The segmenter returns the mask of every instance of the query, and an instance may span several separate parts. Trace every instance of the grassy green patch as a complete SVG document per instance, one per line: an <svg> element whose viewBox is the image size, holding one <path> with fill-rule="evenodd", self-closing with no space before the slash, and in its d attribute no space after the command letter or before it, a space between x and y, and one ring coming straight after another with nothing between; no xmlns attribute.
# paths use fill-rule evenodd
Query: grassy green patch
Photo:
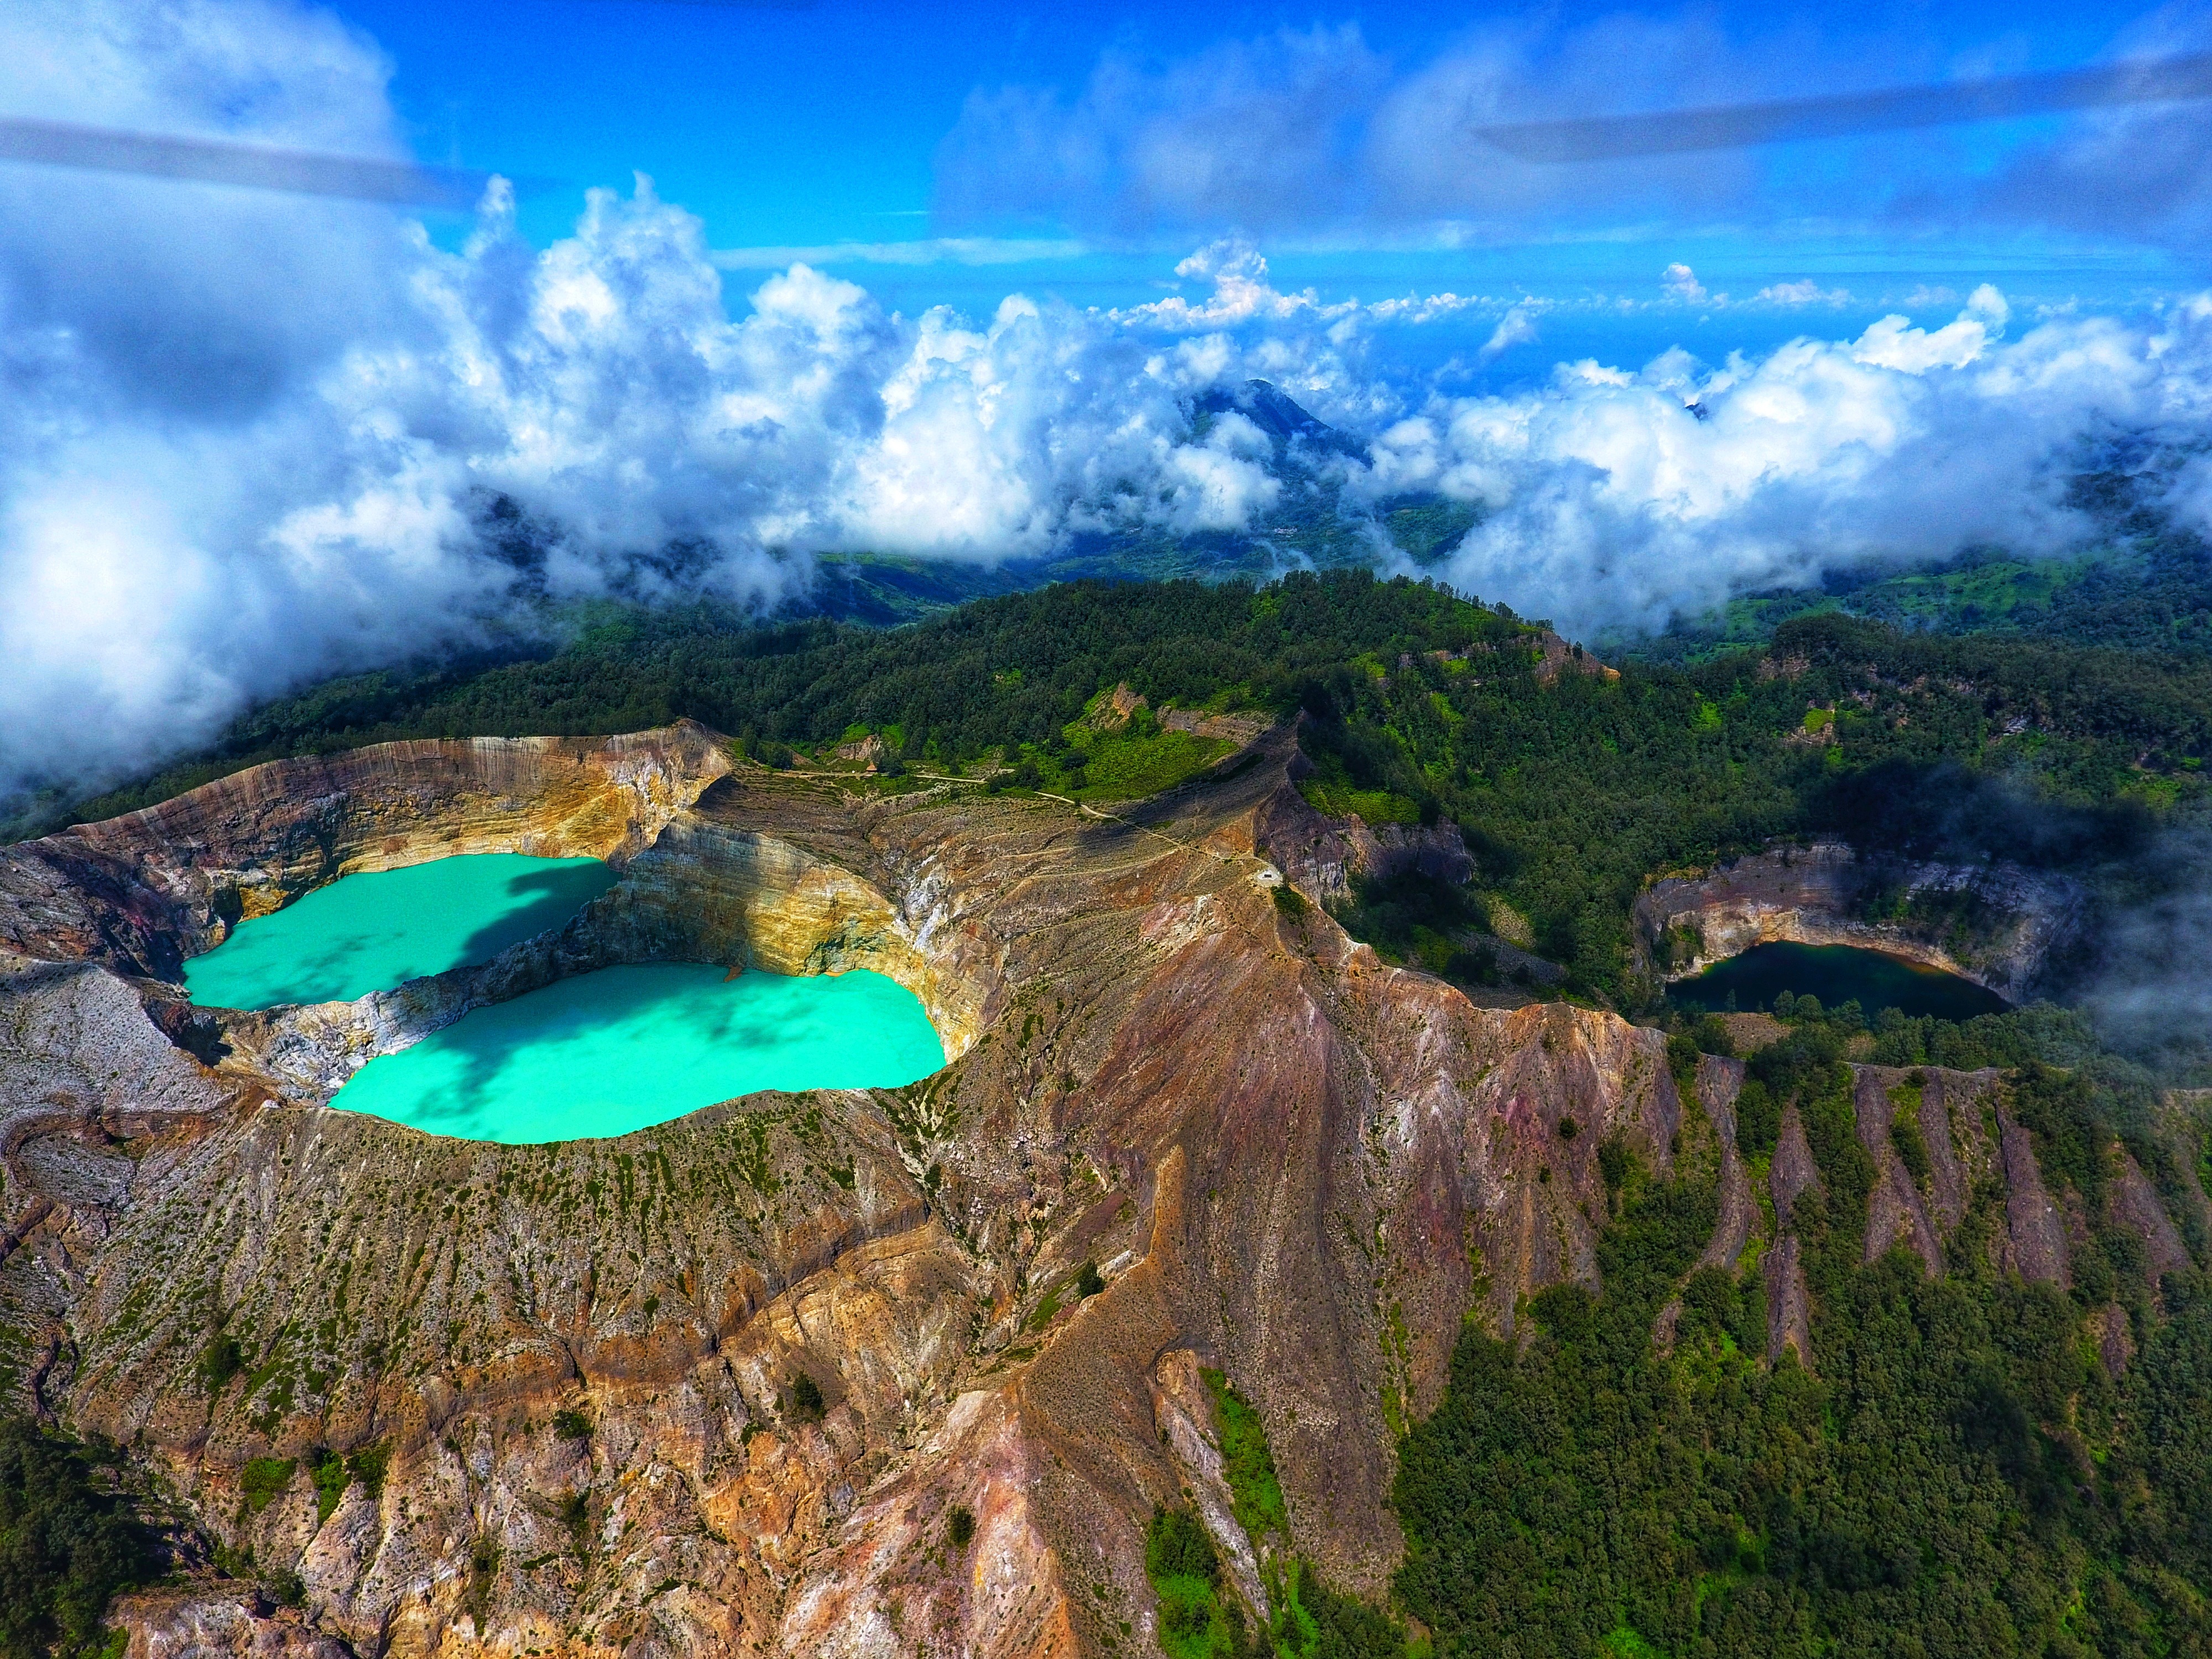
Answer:
<svg viewBox="0 0 2212 1659"><path fill-rule="evenodd" d="M1152 795L1190 779L1232 750L1230 743L1174 730L1156 729L1146 733L1085 734L1084 740L1046 771L1046 787L1060 783L1060 791L1085 800L1135 799ZM1079 755L1083 763L1073 764Z"/></svg>
<svg viewBox="0 0 2212 1659"><path fill-rule="evenodd" d="M1293 1559L1273 1591L1277 1609L1271 1634L1276 1652L1291 1659L1415 1659L1405 1632L1387 1614L1354 1598L1339 1594L1321 1582L1303 1560Z"/></svg>
<svg viewBox="0 0 2212 1659"><path fill-rule="evenodd" d="M1066 1285L1059 1285L1053 1288L1038 1304L1025 1322L1024 1329L1040 1332L1048 1325L1060 1310Z"/></svg>
<svg viewBox="0 0 2212 1659"><path fill-rule="evenodd" d="M199 1370L204 1385L210 1395L218 1394L245 1369L244 1351L236 1338L228 1333L219 1333L208 1345L201 1357Z"/></svg>
<svg viewBox="0 0 2212 1659"><path fill-rule="evenodd" d="M1213 1583L1194 1577L1170 1576L1156 1577L1152 1581L1159 1601L1159 1635L1161 1645L1170 1659L1212 1659L1237 1651L1225 1609Z"/></svg>
<svg viewBox="0 0 2212 1659"><path fill-rule="evenodd" d="M379 1443L349 1455L346 1462L349 1479L361 1483L372 1498L381 1498L389 1464L391 1448L388 1443Z"/></svg>
<svg viewBox="0 0 2212 1659"><path fill-rule="evenodd" d="M298 1466L297 1460L267 1457L250 1460L240 1471L240 1492L251 1512L258 1514L287 1489Z"/></svg>
<svg viewBox="0 0 2212 1659"><path fill-rule="evenodd" d="M309 1466L310 1476L317 1495L317 1520L319 1527L329 1519L341 1501L350 1480L344 1458L336 1452L322 1449L312 1455Z"/></svg>
<svg viewBox="0 0 2212 1659"><path fill-rule="evenodd" d="M793 1420L804 1423L818 1423L824 1418L826 1407L825 1399L819 1385L811 1375L800 1370L794 1375L785 1400L787 1414Z"/></svg>
<svg viewBox="0 0 2212 1659"><path fill-rule="evenodd" d="M1159 1601L1159 1643L1170 1659L1237 1659L1245 1650L1241 1613L1233 1620L1221 1593L1222 1568L1203 1524L1191 1510L1158 1510L1147 1528L1146 1561L1147 1576Z"/></svg>
<svg viewBox="0 0 2212 1659"><path fill-rule="evenodd" d="M1024 1329L1039 1332L1049 1324L1064 1306L1080 1302L1102 1292L1106 1285L1094 1261L1086 1260L1074 1273L1054 1285L1025 1321Z"/></svg>
<svg viewBox="0 0 2212 1659"><path fill-rule="evenodd" d="M1297 1557L1276 1556L1267 1569L1273 1615L1265 1642L1253 1640L1243 1608L1229 1587L1212 1540L1194 1511L1179 1509L1157 1510L1146 1533L1146 1571L1160 1603L1160 1643L1170 1659L1239 1659L1269 1652L1292 1659L1413 1659L1403 1631L1386 1613L1331 1590ZM1267 1480L1273 1480L1271 1459Z"/></svg>
<svg viewBox="0 0 2212 1659"><path fill-rule="evenodd" d="M1420 804L1408 797L1385 790L1358 788L1344 783L1331 783L1310 777L1298 782L1299 792L1316 810L1338 819L1356 815L1370 827L1387 823L1415 824L1420 821Z"/></svg>
<svg viewBox="0 0 2212 1659"><path fill-rule="evenodd" d="M1263 1425L1256 1410L1229 1382L1224 1372L1209 1369L1201 1372L1213 1403L1234 1516L1249 1537L1256 1541L1270 1533L1288 1540L1289 1529L1284 1499Z"/></svg>

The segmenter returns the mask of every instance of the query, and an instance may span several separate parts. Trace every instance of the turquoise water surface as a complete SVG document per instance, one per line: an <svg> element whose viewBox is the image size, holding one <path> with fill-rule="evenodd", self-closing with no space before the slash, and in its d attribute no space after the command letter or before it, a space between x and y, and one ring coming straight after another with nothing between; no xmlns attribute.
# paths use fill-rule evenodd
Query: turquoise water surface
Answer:
<svg viewBox="0 0 2212 1659"><path fill-rule="evenodd" d="M753 970L726 982L720 967L667 963L617 967L567 979L511 1001L478 1009L407 1049L372 1060L334 1096L331 1104L445 1135L511 1143L534 1143L623 1134L755 1091L903 1085L942 1068L946 1056L918 998L890 979L866 969L831 976L787 976Z"/></svg>
<svg viewBox="0 0 2212 1659"><path fill-rule="evenodd" d="M1690 1007L1714 1011L1732 1007L1747 1011L1769 1010L1781 992L1814 996L1827 1009L1856 999L1869 1020L1883 1008L1895 1007L1909 1016L1961 1020L1982 1014L2003 1012L2008 1006L1999 995L1969 980L1881 951L1847 946L1811 946L1790 942L1759 945L1668 988L1670 1000Z"/></svg>
<svg viewBox="0 0 2212 1659"><path fill-rule="evenodd" d="M256 1010L285 1004L349 1000L417 978L489 960L507 946L562 924L615 882L616 873L596 858L549 859L504 854L453 856L389 872L349 875L309 893L281 910L240 923L221 946L185 963L185 981L193 1002L219 1007Z"/></svg>

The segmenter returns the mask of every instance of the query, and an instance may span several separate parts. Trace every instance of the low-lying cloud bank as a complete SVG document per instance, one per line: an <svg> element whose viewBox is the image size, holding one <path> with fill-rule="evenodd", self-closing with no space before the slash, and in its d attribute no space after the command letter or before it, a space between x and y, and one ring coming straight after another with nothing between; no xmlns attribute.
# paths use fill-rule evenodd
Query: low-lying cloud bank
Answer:
<svg viewBox="0 0 2212 1659"><path fill-rule="evenodd" d="M765 607L805 595L815 552L859 549L984 562L1047 551L1083 532L1255 530L1317 477L1355 514L1412 489L1481 503L1484 520L1435 574L1574 628L1645 623L1846 562L1943 555L1972 542L2058 548L2083 533L2061 495L2086 446L2148 431L2177 454L2212 441L2212 303L2199 301L2140 319L2056 319L2020 333L1991 289L1935 325L1891 318L1850 341L1806 340L1716 368L1675 352L1637 372L1581 362L1514 398L1449 398L1390 365L1390 331L1468 312L1499 317L1495 341L1526 340L1534 313L1446 294L1362 304L1279 291L1249 246L1214 243L1178 267L1186 292L1110 313L1009 296L988 319L889 314L862 289L798 264L763 280L734 316L698 222L650 190L595 193L571 235L541 251L518 239L499 188L458 253L386 210L15 166L0 179L0 796L27 786L88 787L202 741L244 706L310 678L469 641L539 599L713 593ZM275 0L27 0L0 15L0 102L38 116L398 155L381 56L333 20ZM1369 459L1332 453L1285 471L1259 428L1231 413L1193 434L1192 398L1256 374L1369 442ZM2174 509L2200 523L2212 506L2201 464L2175 474Z"/></svg>
<svg viewBox="0 0 2212 1659"><path fill-rule="evenodd" d="M2069 482L2127 437L2167 461L2205 443L2212 389L2212 299L2200 297L2145 320L2089 318L2047 321L2008 341L2003 296L1984 286L1955 319L1933 328L1887 317L1850 341L1796 340L1758 361L1735 357L1716 370L1674 351L1632 374L1589 362L1561 366L1547 390L1513 398L1442 399L1378 436L1367 491L1434 489L1486 505L1488 514L1448 562L1455 584L1559 611L1572 624L1656 628L1758 587L1810 584L1837 566L1936 559L1978 544L2048 552L2075 544L2096 528L2064 504ZM2201 465L2188 464L2153 488L2178 522L2203 529L2209 503Z"/></svg>

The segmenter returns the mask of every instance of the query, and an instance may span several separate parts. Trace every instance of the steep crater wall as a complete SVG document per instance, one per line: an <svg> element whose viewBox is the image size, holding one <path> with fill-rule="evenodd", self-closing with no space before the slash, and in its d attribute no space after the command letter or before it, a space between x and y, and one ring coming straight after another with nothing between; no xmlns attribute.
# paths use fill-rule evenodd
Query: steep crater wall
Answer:
<svg viewBox="0 0 2212 1659"><path fill-rule="evenodd" d="M92 960L131 975L175 983L185 959L218 945L240 919L266 914L344 874L390 869L453 854L498 853L600 857L620 868L731 765L724 743L704 726L684 721L669 728L611 738L487 738L387 744L337 756L270 763L210 783L155 806L0 850L0 956L50 961Z"/></svg>
<svg viewBox="0 0 2212 1659"><path fill-rule="evenodd" d="M1265 1596L1255 1564L1295 1553L1339 1589L1377 1593L1399 1559L1390 1486L1403 1426L1436 1406L1467 1320L1518 1337L1532 1292L1566 1281L1606 1294L1603 1238L1625 1168L1711 1187L1716 1220L1702 1260L1765 1279L1772 1341L1823 1364L1792 1221L1822 1172L1794 1115L1765 1164L1735 1146L1741 1064L1710 1058L1678 1079L1661 1033L1569 1005L1481 1009L1439 979L1382 963L1318 906L1279 896L1320 831L1288 778L1288 735L1269 734L1247 769L1110 817L1043 799L945 788L871 793L744 768L703 786L633 852L603 907L493 969L520 976L647 951L752 964L885 965L974 1033L945 1071L904 1089L753 1096L616 1139L524 1147L446 1140L317 1105L270 1061L276 1016L206 1064L147 1022L135 981L94 955L0 966L0 1389L59 1420L128 1444L208 1536L303 1582L307 1624L371 1659L673 1659L696 1655L1062 1656L1146 1650L1159 1632L1144 1535L1154 1507L1194 1500L1243 1595ZM1852 1111L1880 1181L1865 1219L1869 1255L1903 1243L1937 1273L1975 1260L2063 1285L2072 1224L1990 1077L1856 1072ZM1285 1531L1246 1538L1227 1498L1205 1370L1223 1372L1264 1425L1284 1494ZM203 1577L191 1602L127 1613L148 1652L181 1626L252 1632L241 1583ZM2163 1195L2115 1166L2159 1261ZM1929 1175L1902 1164L1891 1132L1905 1113L1923 1126ZM64 883L35 904L88 916L108 901ZM383 1474L315 1485L324 1448ZM38 926L0 892L0 932Z"/></svg>
<svg viewBox="0 0 2212 1659"><path fill-rule="evenodd" d="M1662 879L1640 896L1635 909L1638 948L1647 969L1667 980L1684 979L1759 945L1783 942L1879 949L1969 979L2014 1002L2028 1000L2050 960L2070 940L2085 912L2085 895L2079 884L2063 876L2005 865L1981 866L1862 858L1845 844L1817 843L1809 847L1778 848L1740 860L1703 876Z"/></svg>
<svg viewBox="0 0 2212 1659"><path fill-rule="evenodd" d="M0 854L0 890L33 901L0 916L0 947L27 960L97 960L144 982L149 1015L169 1037L206 1060L237 1050L301 1101L325 1102L367 1060L404 1048L480 1006L509 1000L571 975L621 963L678 960L802 975L871 968L915 992L954 1058L972 1041L994 994L988 951L933 951L927 897L899 891L902 873L875 865L866 839L845 836L815 849L747 827L745 805L718 785L730 768L726 744L705 727L690 724L609 740L502 739L392 744L328 759L276 763L200 787L173 801ZM620 872L617 884L562 927L512 946L495 958L338 1004L303 1005L252 1013L198 1008L181 992L182 963L221 943L240 920L266 914L336 878L459 854L501 852L604 858Z"/></svg>

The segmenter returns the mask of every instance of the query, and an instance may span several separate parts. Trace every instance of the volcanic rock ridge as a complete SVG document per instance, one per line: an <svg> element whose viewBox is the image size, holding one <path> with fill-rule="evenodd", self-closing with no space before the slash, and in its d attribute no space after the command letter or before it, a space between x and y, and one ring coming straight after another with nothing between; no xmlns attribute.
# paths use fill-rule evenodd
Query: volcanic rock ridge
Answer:
<svg viewBox="0 0 2212 1659"><path fill-rule="evenodd" d="M1463 1320L1511 1336L1530 1293L1569 1280L1601 1292L1596 1248L1620 1162L1712 1173L1722 1200L1705 1263L1765 1276L1771 1347L1816 1366L1790 1208L1820 1176L1793 1115L1760 1167L1735 1149L1739 1063L1707 1056L1680 1087L1661 1033L1565 1002L1492 1010L1350 939L1317 902L1357 852L1297 793L1293 731L1267 731L1194 784L1114 817L1045 798L769 772L689 724L619 738L411 742L256 769L143 811L0 852L0 1387L47 1419L114 1439L229 1568L120 1604L134 1656L233 1651L409 1655L1099 1654L1149 1650L1158 1635L1144 1534L1157 1506L1192 1504L1254 1615L1266 1617L1270 1562L1295 1553L1343 1591L1379 1596L1401 1548L1389 1502L1397 1437L1440 1399ZM609 963L650 959L890 974L922 998L953 1059L910 1088L750 1096L616 1139L514 1146L444 1139L326 1104L351 1071L486 1003ZM237 924L344 873L487 850L604 856L621 879L574 921L494 960L346 1003L233 1014L185 1000L180 965ZM1993 1073L1857 1072L1860 1137L1881 1172L1866 1223L1869 1260L1900 1243L1942 1273L1977 1190L2000 1195L2001 1222L1971 1236L2027 1279L2066 1282L2069 1231ZM1210 1370L1252 1405L1280 1474L1288 1534L1245 1535L1226 1484ZM2187 1259L2158 1194L2130 1164L2119 1209L2159 1262ZM246 1563L298 1577L300 1611L256 1600ZM1917 1114L1929 1169L1905 1170L1889 1129L1896 1112Z"/></svg>

